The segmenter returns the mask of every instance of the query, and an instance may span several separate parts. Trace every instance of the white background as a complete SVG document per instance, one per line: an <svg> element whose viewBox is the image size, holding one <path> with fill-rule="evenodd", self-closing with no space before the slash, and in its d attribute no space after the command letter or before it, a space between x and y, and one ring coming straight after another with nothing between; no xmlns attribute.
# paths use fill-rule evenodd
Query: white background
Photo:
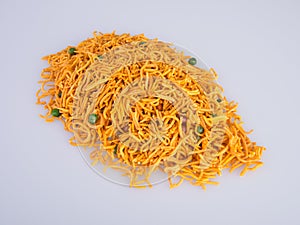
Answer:
<svg viewBox="0 0 300 225"><path fill-rule="evenodd" d="M299 102L300 24L300 1L175 1L171 2L159 1L57 1L16 1L0 0L0 24L1 40L0 44L1 82L0 138L1 142L0 169L0 225L11 225L152 224L242 224L246 225L261 224L267 225L286 224L300 224L299 214L300 202L299 162L300 152L299 145L300 111ZM47 64L39 59L43 56L58 51L69 45L75 45L82 40L91 36L94 30L109 32L115 30L119 33L128 32L132 34L144 33L149 37L175 42L193 51L199 55L218 72L227 97L240 103L238 110L245 122L245 127L255 129L250 137L260 145L265 145L267 149L263 156L264 166L242 178L238 176L238 172L231 174L225 173L217 179L219 186L208 186L207 192L185 183L177 189L169 190L167 182L150 189L141 190L124 187L108 182L91 171L82 159L77 149L68 144L69 134L64 131L60 123L47 124L37 116L43 112L42 106L35 106L35 92L39 87L37 83L40 72Z"/></svg>

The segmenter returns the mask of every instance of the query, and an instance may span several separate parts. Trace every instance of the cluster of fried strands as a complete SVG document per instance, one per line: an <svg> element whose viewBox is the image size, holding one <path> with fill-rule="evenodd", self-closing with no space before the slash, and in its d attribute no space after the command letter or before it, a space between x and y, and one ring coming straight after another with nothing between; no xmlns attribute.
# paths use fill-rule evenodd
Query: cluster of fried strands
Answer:
<svg viewBox="0 0 300 225"><path fill-rule="evenodd" d="M158 169L169 175L170 187L176 187L184 180L204 188L206 184L218 184L211 180L220 174L224 168L228 168L232 171L242 167L241 175L262 165L260 160L264 147L258 146L250 140L242 126L241 118L236 113L237 103L229 102L222 95L222 89L216 82L217 76L213 70L207 71L188 64L187 57L171 48L168 44L156 41L151 41L142 35L132 36L128 34L123 35L94 33L94 37L84 41L74 48L70 46L62 51L45 57L50 66L44 69L41 75L41 88L37 93L37 103L45 106L47 113L43 118L51 123L55 118L63 122L66 130L75 133L69 142L72 144L92 148L90 156L94 165L99 162L118 170L129 177L131 186L139 187L147 185L151 187L151 174ZM96 115L95 123L89 122L89 115ZM59 111L58 115L53 113L54 109ZM173 182L174 176L178 181Z"/></svg>

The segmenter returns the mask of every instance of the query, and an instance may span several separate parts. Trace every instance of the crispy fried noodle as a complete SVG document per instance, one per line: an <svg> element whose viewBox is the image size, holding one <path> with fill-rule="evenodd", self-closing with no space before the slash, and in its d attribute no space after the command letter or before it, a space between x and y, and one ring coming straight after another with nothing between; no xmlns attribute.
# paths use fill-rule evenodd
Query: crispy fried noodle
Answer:
<svg viewBox="0 0 300 225"><path fill-rule="evenodd" d="M59 120L64 124L65 130L72 132L73 136L70 140L70 144L91 150L90 156L93 167L99 163L119 171L123 176L127 176L131 187L141 187L152 186L151 176L155 171L160 171L166 174L171 188L176 187L186 180L195 185L205 189L207 184L219 184L212 179L221 174L222 170L228 168L230 172L240 168L242 177L248 170L254 170L262 165L261 158L264 148L251 141L248 136L252 131L247 132L243 129L241 118L236 112L238 103L228 101L222 94L224 89L216 83L217 75L213 68L208 71L197 67L189 61L190 56L186 56L174 48L171 44L149 39L142 35L132 36L128 34L118 35L114 33L104 34L95 32L93 37L81 42L75 47L69 46L56 54L52 54L43 58L48 61L50 67L43 69L41 76L41 87L37 92L37 104L43 104L48 113L40 116L48 122Z"/></svg>

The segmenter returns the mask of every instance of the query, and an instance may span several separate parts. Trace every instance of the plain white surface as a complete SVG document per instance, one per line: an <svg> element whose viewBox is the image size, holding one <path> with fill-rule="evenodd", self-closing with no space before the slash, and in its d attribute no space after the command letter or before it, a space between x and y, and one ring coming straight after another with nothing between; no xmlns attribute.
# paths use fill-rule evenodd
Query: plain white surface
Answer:
<svg viewBox="0 0 300 225"><path fill-rule="evenodd" d="M0 17L1 39L0 45L1 81L0 139L1 143L0 168L0 225L37 225L126 224L250 224L300 224L299 214L300 202L299 161L300 153L298 144L300 121L299 93L300 31L300 6L299 1L180 1L167 2L159 1L51 1L0 1ZM127 32L135 34L144 32L147 36L175 42L194 51L218 72L227 97L240 103L238 110L245 122L245 127L255 129L251 138L267 148L262 160L266 163L262 168L241 178L237 173L223 175L217 179L221 183L217 187L209 186L207 192L185 183L177 189L169 190L166 182L151 189L141 190L122 187L104 180L91 171L83 161L77 149L68 144L69 134L64 131L60 123L47 124L37 116L44 111L41 106L35 106L35 93L37 89L40 71L47 64L39 59L47 54L56 52L68 45L74 45L91 35L94 30L109 32L116 29L118 33Z"/></svg>

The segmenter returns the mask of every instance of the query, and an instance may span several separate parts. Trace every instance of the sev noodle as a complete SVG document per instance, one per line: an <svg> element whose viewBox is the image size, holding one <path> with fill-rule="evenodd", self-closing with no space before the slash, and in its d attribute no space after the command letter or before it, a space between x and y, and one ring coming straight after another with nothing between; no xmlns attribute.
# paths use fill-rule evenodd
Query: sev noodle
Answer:
<svg viewBox="0 0 300 225"><path fill-rule="evenodd" d="M222 95L222 87L216 84L217 74L212 68L209 72L187 64L186 56L175 52L168 44L153 40L149 40L143 35L132 36L128 34L116 35L114 32L110 34L94 33L94 37L81 42L76 47L76 54L72 55L68 53L70 46L60 52L44 57L48 62L50 66L41 72L41 87L37 93L37 104L42 104L47 111L46 115L39 115L48 122L59 120L64 123L65 130L75 133L70 140L70 145L94 148L90 156L94 165L101 163L121 172L130 178L130 185L135 187L152 186L149 178L152 173L159 169L169 174L169 183L171 188L179 186L185 179L195 186L200 186L205 189L207 184L219 184L212 180L226 168L232 171L241 168L241 177L249 170L254 170L263 164L260 160L264 147L258 146L248 138L248 133L242 127L241 117L236 113L237 103L229 102ZM97 123L93 125L86 122L90 113L100 115ZM50 111L55 108L62 114L58 117L53 117ZM199 135L196 130L199 124L204 131ZM178 87L184 91L178 95L174 90ZM180 100L179 95L188 97L189 101ZM155 133L156 137L152 137L150 133ZM152 96L145 95L150 91ZM111 76L103 76L103 74L111 74ZM151 88L144 90L146 86ZM129 124L126 129L125 123ZM174 86L166 81L172 82Z"/></svg>

